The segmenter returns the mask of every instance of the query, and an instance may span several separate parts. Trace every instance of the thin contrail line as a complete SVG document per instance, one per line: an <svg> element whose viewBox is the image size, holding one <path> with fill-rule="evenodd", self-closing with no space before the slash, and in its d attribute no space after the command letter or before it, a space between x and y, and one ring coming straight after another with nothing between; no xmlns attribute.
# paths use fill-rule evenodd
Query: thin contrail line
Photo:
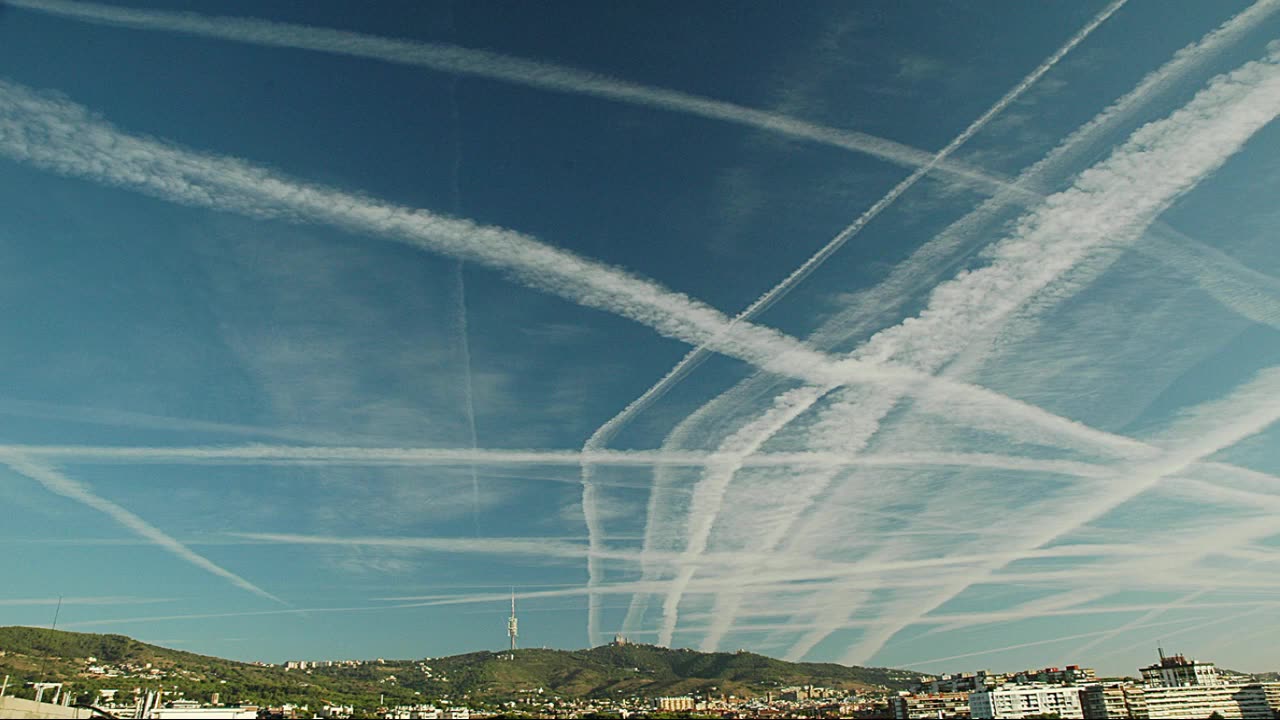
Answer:
<svg viewBox="0 0 1280 720"><path fill-rule="evenodd" d="M228 581L235 586L259 596L281 604L289 605L285 601L236 574L212 562L123 507L94 493L88 486L67 476L54 468L42 464L22 455L6 452L0 457L0 461L16 472L38 482L49 491L75 501L101 513L158 547L199 568Z"/></svg>
<svg viewBox="0 0 1280 720"><path fill-rule="evenodd" d="M457 296L458 338L462 357L464 410L466 415L470 447L474 450L479 447L474 399L474 391L465 277L465 262L459 258L455 267L455 284ZM457 93L458 75L449 78L449 101L451 125L453 129L453 159L450 176L450 196L452 213L456 216L463 215L461 181L463 156L462 149L462 121ZM480 482L477 467L473 463L470 469L472 492L472 511L475 536L480 537ZM454 7L450 5L448 9L448 22L451 35L457 35Z"/></svg>
<svg viewBox="0 0 1280 720"><path fill-rule="evenodd" d="M0 455L85 463L176 464L225 464L258 463L381 465L519 465L576 467L586 462L597 465L621 467L700 467L726 461L729 456L697 451L604 450L588 453L572 450L505 450L458 448L391 448L254 445L230 446L116 446L0 444ZM834 466L887 467L935 466L950 467L975 467L1049 473L1080 477L1098 477L1108 472L1104 466L1068 460L1039 459L986 453L916 452L851 456L835 453L811 452L779 452L752 455L743 462L752 467L825 467Z"/></svg>
<svg viewBox="0 0 1280 720"><path fill-rule="evenodd" d="M568 94L592 96L618 102L683 113L746 126L864 154L902 166L915 168L930 162L932 153L860 132L827 127L791 117L664 88L643 85L584 70L452 45L399 40L345 31L240 17L212 17L189 13L144 10L62 0L4 0L10 6L95 24L140 30L174 32L249 44L306 50L364 58L489 79ZM948 162L937 165L934 170L955 182L990 190L1004 185L1002 180L961 164Z"/></svg>
<svg viewBox="0 0 1280 720"><path fill-rule="evenodd" d="M1095 631L1006 646L913 662L896 664L896 666L905 668L960 659L985 655L993 653L1038 646L1095 636L1110 631ZM1199 621L1205 619L1204 617L1196 617L1148 624L1139 627L1143 628L1160 627Z"/></svg>
<svg viewBox="0 0 1280 720"><path fill-rule="evenodd" d="M475 411L473 381L469 336L468 312L466 302L466 289L464 277L464 261L458 260L455 266L459 347L462 356L464 409L468 428L468 442L473 451L478 449L478 437ZM470 467L470 476L472 488L472 505L473 523L476 536L480 535L480 484L477 466L473 462Z"/></svg>

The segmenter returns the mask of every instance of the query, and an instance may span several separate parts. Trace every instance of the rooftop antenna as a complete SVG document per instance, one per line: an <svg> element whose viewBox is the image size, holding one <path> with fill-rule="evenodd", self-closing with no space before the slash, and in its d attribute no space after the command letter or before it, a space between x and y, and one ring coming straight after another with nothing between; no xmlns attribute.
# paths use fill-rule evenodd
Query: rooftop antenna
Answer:
<svg viewBox="0 0 1280 720"><path fill-rule="evenodd" d="M518 621L516 616L515 597L514 587L511 588L511 615L508 620L507 629L510 640L510 649L513 657L517 645L518 627Z"/></svg>
<svg viewBox="0 0 1280 720"><path fill-rule="evenodd" d="M1160 659L1163 664L1166 658L1162 647L1158 644L1158 654Z"/></svg>

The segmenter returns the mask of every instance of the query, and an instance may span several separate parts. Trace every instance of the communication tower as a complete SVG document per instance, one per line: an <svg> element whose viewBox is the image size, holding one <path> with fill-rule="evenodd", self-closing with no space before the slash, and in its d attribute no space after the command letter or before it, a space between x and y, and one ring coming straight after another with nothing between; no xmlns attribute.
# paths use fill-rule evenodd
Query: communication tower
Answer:
<svg viewBox="0 0 1280 720"><path fill-rule="evenodd" d="M510 640L510 649L513 653L516 648L518 632L518 621L516 615L514 587L512 588L511 601L511 615L508 620L507 629Z"/></svg>

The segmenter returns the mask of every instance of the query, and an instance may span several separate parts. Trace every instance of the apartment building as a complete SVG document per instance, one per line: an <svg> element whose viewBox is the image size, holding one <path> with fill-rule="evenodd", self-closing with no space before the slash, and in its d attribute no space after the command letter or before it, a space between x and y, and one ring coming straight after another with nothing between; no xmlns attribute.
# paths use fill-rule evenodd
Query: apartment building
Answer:
<svg viewBox="0 0 1280 720"><path fill-rule="evenodd" d="M904 694L889 699L890 710L895 720L923 720L941 718L970 718L969 693L965 692L958 693Z"/></svg>
<svg viewBox="0 0 1280 720"><path fill-rule="evenodd" d="M1006 684L999 687L976 691L970 694L969 699L971 717L977 719L1018 719L1055 713L1059 718L1084 719L1080 698L1080 686L1057 686L1040 683L1022 684Z"/></svg>

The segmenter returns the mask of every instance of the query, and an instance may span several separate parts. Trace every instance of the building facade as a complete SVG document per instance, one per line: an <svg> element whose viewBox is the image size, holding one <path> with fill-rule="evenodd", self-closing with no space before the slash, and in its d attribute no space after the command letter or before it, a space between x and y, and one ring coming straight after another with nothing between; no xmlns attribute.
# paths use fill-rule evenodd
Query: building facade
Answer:
<svg viewBox="0 0 1280 720"><path fill-rule="evenodd" d="M1280 699L1280 688L1267 689L1280 684L1266 683L1245 684L1189 685L1177 687L1147 687L1144 692L1148 715L1153 720L1188 718L1204 718L1216 713L1229 720L1273 720L1277 715L1272 702Z"/></svg>
<svg viewBox="0 0 1280 720"><path fill-rule="evenodd" d="M1087 685L1081 688L1081 702L1084 718L1091 720L1103 720L1117 718L1148 718L1145 696L1143 687L1129 683L1106 683Z"/></svg>
<svg viewBox="0 0 1280 720"><path fill-rule="evenodd" d="M1018 719L1040 715L1055 714L1060 718L1084 719L1080 698L1080 686L1056 686L1039 683L1024 684L1006 684L999 687L972 692L969 697L971 718L1007 719Z"/></svg>

